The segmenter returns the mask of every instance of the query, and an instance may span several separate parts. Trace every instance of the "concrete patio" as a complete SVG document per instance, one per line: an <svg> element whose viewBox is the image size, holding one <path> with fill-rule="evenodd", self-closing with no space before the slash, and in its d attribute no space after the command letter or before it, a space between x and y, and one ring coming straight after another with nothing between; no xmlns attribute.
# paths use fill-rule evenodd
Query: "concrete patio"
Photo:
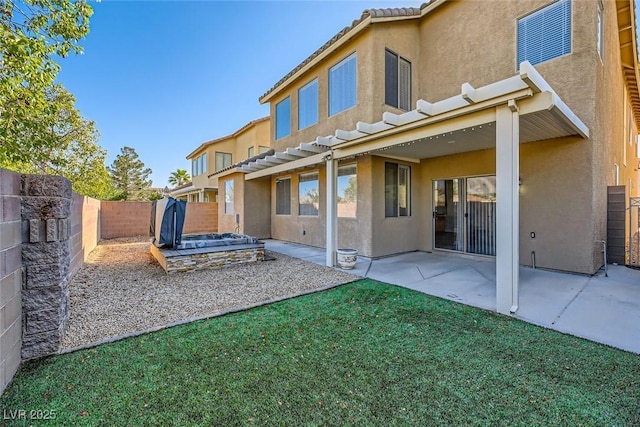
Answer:
<svg viewBox="0 0 640 427"><path fill-rule="evenodd" d="M519 309L515 317L524 321L640 354L640 270L635 270L622 266L610 265L607 278L602 270L592 277L520 267L520 282ZM365 277L405 287L436 296L465 304L495 311L496 307L495 272L495 262L490 259L460 254L412 252L374 260L360 256L355 268L349 272L360 277ZM326 253L324 249L275 240L265 240L265 249L324 265Z"/></svg>

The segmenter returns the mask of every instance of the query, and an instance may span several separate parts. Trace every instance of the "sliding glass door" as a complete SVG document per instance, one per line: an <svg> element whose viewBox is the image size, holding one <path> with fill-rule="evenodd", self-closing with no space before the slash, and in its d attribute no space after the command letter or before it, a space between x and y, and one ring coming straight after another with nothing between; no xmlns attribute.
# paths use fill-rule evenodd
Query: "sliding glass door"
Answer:
<svg viewBox="0 0 640 427"><path fill-rule="evenodd" d="M434 248L443 249L485 255L495 255L495 234L496 202L495 175L485 177L459 178L433 181L433 188L434 201L433 222Z"/></svg>

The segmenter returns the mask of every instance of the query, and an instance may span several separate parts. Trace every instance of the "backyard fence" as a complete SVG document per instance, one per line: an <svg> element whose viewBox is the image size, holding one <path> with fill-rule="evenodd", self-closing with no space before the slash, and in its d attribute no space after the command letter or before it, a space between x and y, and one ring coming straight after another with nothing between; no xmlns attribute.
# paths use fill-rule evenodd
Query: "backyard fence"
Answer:
<svg viewBox="0 0 640 427"><path fill-rule="evenodd" d="M0 395L11 381L21 361L54 353L59 350L66 330L69 313L69 282L101 239L119 237L148 236L151 207L151 202L105 202L72 193L70 182L62 177L42 175L24 175L0 169ZM216 203L188 203L184 233L208 233L217 231L218 207Z"/></svg>

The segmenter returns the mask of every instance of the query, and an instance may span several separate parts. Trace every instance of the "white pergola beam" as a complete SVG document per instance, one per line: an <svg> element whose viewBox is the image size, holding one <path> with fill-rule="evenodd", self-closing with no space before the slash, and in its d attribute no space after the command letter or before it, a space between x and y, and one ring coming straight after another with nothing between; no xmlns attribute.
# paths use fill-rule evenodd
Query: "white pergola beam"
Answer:
<svg viewBox="0 0 640 427"><path fill-rule="evenodd" d="M477 102L476 93L475 89L468 83L463 83L461 89L461 94L463 98L466 102L470 104L474 104Z"/></svg>
<svg viewBox="0 0 640 427"><path fill-rule="evenodd" d="M327 156L328 152L322 152L292 161L267 168L249 173L245 176L245 180L255 179L296 169L318 164L324 162L324 157Z"/></svg>
<svg viewBox="0 0 640 427"><path fill-rule="evenodd" d="M274 164L279 164L284 163L287 161L279 158L274 155L271 156L266 156L265 159L268 162Z"/></svg>
<svg viewBox="0 0 640 427"><path fill-rule="evenodd" d="M302 143L298 146L300 150L306 151L314 153L320 153L326 151L326 149L311 143Z"/></svg>
<svg viewBox="0 0 640 427"><path fill-rule="evenodd" d="M291 161L295 160L300 157L297 157L287 154L284 152L277 152L273 155L278 159L279 159L287 161Z"/></svg>

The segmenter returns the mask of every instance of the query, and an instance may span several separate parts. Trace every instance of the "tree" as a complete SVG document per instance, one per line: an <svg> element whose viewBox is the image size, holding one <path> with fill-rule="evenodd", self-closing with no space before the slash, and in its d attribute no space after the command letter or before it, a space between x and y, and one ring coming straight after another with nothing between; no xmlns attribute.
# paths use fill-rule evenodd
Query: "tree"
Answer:
<svg viewBox="0 0 640 427"><path fill-rule="evenodd" d="M49 137L51 128L57 126L56 122L45 123L45 119L57 118L63 106L50 100L52 90L56 91L54 83L60 67L53 59L66 57L70 52L82 53L78 41L86 36L89 30L89 19L93 11L86 1L52 0L0 0L0 162L5 163L48 161L49 151L57 148L57 139Z"/></svg>
<svg viewBox="0 0 640 427"><path fill-rule="evenodd" d="M24 173L42 173L64 176L71 181L75 192L99 199L108 199L114 195L111 179L105 165L106 152L96 142L99 136L94 122L84 119L75 108L75 98L60 85L56 84L47 89L45 96L46 103L58 105L57 108L40 117L32 118L37 130L25 130L22 137L34 143L21 145L20 150L25 160L11 160L7 158L0 158L0 167Z"/></svg>
<svg viewBox="0 0 640 427"><path fill-rule="evenodd" d="M177 169L176 171L172 172L168 180L169 184L175 187L180 186L189 182L191 178L187 171L183 169Z"/></svg>
<svg viewBox="0 0 640 427"><path fill-rule="evenodd" d="M134 148L125 146L108 169L118 194L113 199L122 200L149 200L154 192L150 189L152 182L148 178L152 171L143 164Z"/></svg>
<svg viewBox="0 0 640 427"><path fill-rule="evenodd" d="M349 180L347 186L344 191L344 200L348 202L356 202L357 196L357 179L355 175L354 175L349 178Z"/></svg>

